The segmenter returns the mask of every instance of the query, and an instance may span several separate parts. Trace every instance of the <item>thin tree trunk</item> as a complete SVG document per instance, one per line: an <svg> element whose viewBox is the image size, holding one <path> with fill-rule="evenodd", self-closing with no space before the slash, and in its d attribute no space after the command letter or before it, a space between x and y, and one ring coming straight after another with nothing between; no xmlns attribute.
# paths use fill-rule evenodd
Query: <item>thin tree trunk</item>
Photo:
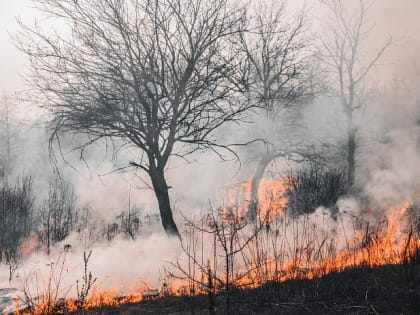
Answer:
<svg viewBox="0 0 420 315"><path fill-rule="evenodd" d="M176 237L181 238L177 227L175 222L173 218L172 210L170 205L169 192L169 188L166 182L163 170L155 169L150 172L150 176L156 197L158 202L160 214L162 225L167 235L171 237L175 236Z"/></svg>
<svg viewBox="0 0 420 315"><path fill-rule="evenodd" d="M350 131L348 135L348 155L347 159L348 165L348 185L350 189L352 189L354 185L355 179L355 147L356 149L355 133L354 131Z"/></svg>
<svg viewBox="0 0 420 315"><path fill-rule="evenodd" d="M226 314L230 314L230 273L230 256L228 252L226 252L226 281L225 285L226 295ZM227 244L226 245L227 247ZM227 248L226 249L227 251Z"/></svg>
<svg viewBox="0 0 420 315"><path fill-rule="evenodd" d="M276 156L266 154L258 163L256 170L251 182L250 200L248 212L248 215L251 220L254 221L257 215L258 204L259 202L258 193L261 181L263 177L265 170L268 165Z"/></svg>
<svg viewBox="0 0 420 315"><path fill-rule="evenodd" d="M7 186L8 184L8 177L10 172L11 166L11 158L10 137L10 133L9 118L9 114L8 101L7 96L4 96L5 115L6 141L6 153L5 178L5 182Z"/></svg>
<svg viewBox="0 0 420 315"><path fill-rule="evenodd" d="M348 136L347 143L347 160L348 168L347 181L348 187L351 191L353 188L355 180L355 164L356 136L356 129L353 124L353 120L352 113L348 113L347 132L347 138Z"/></svg>

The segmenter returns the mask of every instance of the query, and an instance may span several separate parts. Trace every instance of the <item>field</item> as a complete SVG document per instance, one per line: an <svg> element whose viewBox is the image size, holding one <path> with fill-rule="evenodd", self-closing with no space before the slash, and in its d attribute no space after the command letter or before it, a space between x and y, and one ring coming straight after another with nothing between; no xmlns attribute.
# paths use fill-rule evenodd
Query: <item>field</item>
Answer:
<svg viewBox="0 0 420 315"><path fill-rule="evenodd" d="M414 314L418 314L420 309L420 264L417 260L415 264L405 265L390 265L372 268L364 267L349 269L339 272L335 272L320 278L309 280L291 280L280 283L270 282L257 289L249 290L232 290L229 314ZM214 310L210 311L209 296L203 295L192 297L167 297L114 307L104 307L87 310L82 314L121 314L125 315L144 314L226 314L226 296L222 292L214 297ZM411 269L415 269L415 273L408 275ZM81 314L76 312L70 312L64 314Z"/></svg>

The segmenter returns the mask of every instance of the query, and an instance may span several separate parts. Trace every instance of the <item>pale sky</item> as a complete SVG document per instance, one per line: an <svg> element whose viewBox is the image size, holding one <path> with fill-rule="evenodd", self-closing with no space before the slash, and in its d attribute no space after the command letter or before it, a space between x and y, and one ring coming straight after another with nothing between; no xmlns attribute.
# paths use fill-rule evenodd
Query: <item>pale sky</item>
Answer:
<svg viewBox="0 0 420 315"><path fill-rule="evenodd" d="M18 72L23 72L25 68L23 65L25 62L25 56L14 47L11 40L10 35L15 33L17 29L17 25L15 17L19 15L26 20L30 20L33 15L34 17L34 11L30 7L30 0L0 0L0 40L1 44L0 55L0 90L10 93L22 87L21 79L18 75Z"/></svg>
<svg viewBox="0 0 420 315"><path fill-rule="evenodd" d="M379 47L390 35L395 39L403 38L396 47L392 47L383 58L382 63L386 65L381 69L375 71L380 71L381 76L390 76L397 72L398 76L405 76L409 77L420 68L420 0L377 0L370 12L370 21L374 22L376 27L370 43L374 47ZM35 11L30 8L31 0L0 0L0 40L1 44L0 57L0 90L10 93L22 88L22 81L18 73L25 73L25 57L12 45L9 33L14 34L17 29L16 16L20 15L24 21L30 22L34 18ZM307 0L309 6L316 7L318 0ZM319 10L313 10L315 14ZM290 0L291 4L295 1ZM357 2L355 0L346 0L351 1Z"/></svg>

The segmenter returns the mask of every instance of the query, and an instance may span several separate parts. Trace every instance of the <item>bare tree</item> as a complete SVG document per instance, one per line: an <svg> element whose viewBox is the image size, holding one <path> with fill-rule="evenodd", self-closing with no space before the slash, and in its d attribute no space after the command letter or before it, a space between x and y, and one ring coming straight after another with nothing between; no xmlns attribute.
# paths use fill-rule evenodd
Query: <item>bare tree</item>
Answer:
<svg viewBox="0 0 420 315"><path fill-rule="evenodd" d="M198 150L212 149L218 152L221 146L215 142L214 131L226 123L240 119L242 113L248 108L248 104L230 100L235 93L231 80L236 77L236 53L230 37L240 29L244 10L237 9L226 0L201 1L197 0L135 0L131 1L115 0L33 0L41 11L65 22L67 36L54 32L46 32L40 27L29 27L22 24L21 33L17 37L17 46L27 54L31 61L32 75L29 80L42 97L42 101L54 116L51 143L67 132L89 135L89 140L80 147L82 153L87 146L104 138L120 139L124 143L122 147L135 147L139 152L137 159L130 162L130 167L143 170L149 177L158 202L163 226L168 235L180 236L172 213L165 171L171 156L185 157Z"/></svg>
<svg viewBox="0 0 420 315"><path fill-rule="evenodd" d="M333 83L331 87L339 98L342 109L347 121L347 179L350 190L354 185L355 179L355 157L357 146L357 135L358 127L355 121L355 113L363 109L366 105L366 78L371 70L376 64L388 47L392 44L391 40L386 41L376 52L374 56L368 60L363 57L363 46L369 38L370 32L372 29L367 22L367 13L372 1L358 0L358 11L351 15L340 0L333 1L322 1L332 14L332 19L329 31L326 37L322 41L323 51L320 55L321 59L331 70Z"/></svg>
<svg viewBox="0 0 420 315"><path fill-rule="evenodd" d="M70 233L74 227L76 214L76 198L73 191L72 186L56 177L50 184L48 193L48 197L44 202L39 211L38 215L39 227L37 233L41 241L45 245L48 255L50 254L51 246L65 239Z"/></svg>
<svg viewBox="0 0 420 315"><path fill-rule="evenodd" d="M13 185L6 185L0 188L0 264L4 260L9 266L12 274L12 267L18 262L20 253L19 252L20 246L25 239L31 234L33 226L34 199L32 191L32 177L27 175L18 181Z"/></svg>
<svg viewBox="0 0 420 315"><path fill-rule="evenodd" d="M261 108L261 113L265 122L264 126L267 130L266 134L258 136L265 140L264 147L258 149L258 163L252 179L249 211L251 218L255 216L258 204L258 191L261 180L267 167L274 159L291 155L289 139L293 138L291 131L296 128L297 112L297 104L305 98L313 93L313 83L310 70L310 41L307 35L307 21L304 8L297 16L289 17L285 1L263 1L249 18L247 31L241 33L240 40L242 50L247 59L246 78L243 82L250 102Z"/></svg>
<svg viewBox="0 0 420 315"><path fill-rule="evenodd" d="M1 165L0 166L0 177L3 177L3 182L7 187L8 181L8 177L11 173L11 144L10 119L9 114L10 116L9 100L8 96L3 91L2 100L2 120L4 132L3 135L4 143L2 143L3 150L0 156L1 160L0 161Z"/></svg>

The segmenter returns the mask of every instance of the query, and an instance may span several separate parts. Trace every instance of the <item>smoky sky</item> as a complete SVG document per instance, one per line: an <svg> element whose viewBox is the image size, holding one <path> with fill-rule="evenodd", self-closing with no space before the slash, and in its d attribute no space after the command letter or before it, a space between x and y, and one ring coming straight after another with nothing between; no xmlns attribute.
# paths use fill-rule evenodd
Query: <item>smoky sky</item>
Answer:
<svg viewBox="0 0 420 315"><path fill-rule="evenodd" d="M23 73L25 61L25 57L13 45L11 38L16 32L18 28L16 17L20 16L25 20L31 20L35 15L34 10L30 6L31 4L29 0L16 0L14 1L0 0L0 40L1 44L0 55L0 90L10 93L22 88L22 81L17 72Z"/></svg>
<svg viewBox="0 0 420 315"><path fill-rule="evenodd" d="M420 21L417 16L420 11L420 0L375 0L369 12L369 20L374 28L368 44L367 51L372 50L381 45L383 41L390 37L397 40L397 44L389 50L381 61L381 67L377 67L375 74L384 84L396 76L407 78L414 74L415 70L420 67ZM23 87L22 79L18 74L24 75L26 69L24 56L13 45L10 35L14 35L18 29L16 17L20 16L24 22L31 24L36 16L36 12L31 6L33 5L30 0L18 0L12 1L0 0L0 39L1 43L0 56L0 89L9 93L13 92ZM324 14L317 0L305 1L314 19L323 20ZM350 9L356 5L358 1L350 0L344 0ZM296 5L295 1L286 1L291 5Z"/></svg>
<svg viewBox="0 0 420 315"><path fill-rule="evenodd" d="M369 40L367 51L374 49L390 36L398 41L396 45L388 51L382 60L380 69L376 70L376 74L384 79L394 76L402 77L412 75L414 69L412 65L417 63L417 68L420 68L420 58L418 53L420 49L420 21L417 16L420 11L420 0L376 0L369 11L369 20L374 28L372 35ZM31 0L18 0L12 1L0 0L0 39L1 43L0 58L0 89L10 93L23 87L22 80L17 73L24 75L25 69L25 57L13 45L10 35L14 35L18 28L16 17L20 16L26 23L32 23L36 15L36 11L32 7ZM324 11L320 8L317 0L307 1L306 2L314 19L323 20ZM345 0L346 5L354 6L359 1ZM288 1L292 6L296 1Z"/></svg>

